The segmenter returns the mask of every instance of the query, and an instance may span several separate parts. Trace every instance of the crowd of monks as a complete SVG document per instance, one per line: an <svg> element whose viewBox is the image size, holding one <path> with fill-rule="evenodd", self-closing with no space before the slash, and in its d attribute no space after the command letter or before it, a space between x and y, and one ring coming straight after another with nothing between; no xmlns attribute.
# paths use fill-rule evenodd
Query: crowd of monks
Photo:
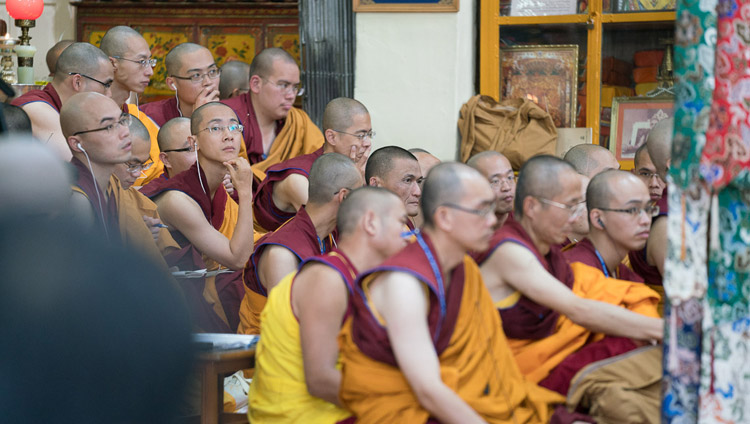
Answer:
<svg viewBox="0 0 750 424"><path fill-rule="evenodd" d="M625 172L607 149L594 145L575 146L562 158L544 155L532 157L516 173L502 153L487 150L464 163L442 162L425 150L387 146L371 151L375 134L368 109L357 100L339 97L328 102L320 129L293 102L304 92L297 63L283 49L269 48L256 55L250 65L232 61L219 68L207 48L191 43L179 44L166 55L167 83L175 97L140 105L136 102L151 80L155 63L146 40L132 28L119 26L106 31L99 48L87 43L63 43L50 50L52 79L45 88L22 95L4 109L11 131L21 109L40 143L9 141L0 146L7 163L0 172L12 172L16 157L33 155L42 169L35 178L50 191L36 204L21 192L0 192L11 203L69 214L72 219L111 242L142 251L165 272L164 283L178 286L188 307L194 331L261 335L247 398L250 422L359 423L447 423L658 422L663 324L660 314L667 211L664 178L670 159L671 121L659 123L636 154L634 172ZM182 278L183 271L201 271L196 278Z"/></svg>

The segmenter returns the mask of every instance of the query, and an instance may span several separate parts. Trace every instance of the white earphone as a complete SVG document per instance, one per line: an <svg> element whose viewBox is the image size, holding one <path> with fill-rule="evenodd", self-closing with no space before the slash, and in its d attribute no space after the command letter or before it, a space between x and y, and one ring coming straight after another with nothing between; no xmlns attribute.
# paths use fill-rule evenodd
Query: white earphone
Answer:
<svg viewBox="0 0 750 424"><path fill-rule="evenodd" d="M77 147L82 151L80 152L84 152L85 154L85 150L82 146L80 142L78 144L77 142Z"/></svg>

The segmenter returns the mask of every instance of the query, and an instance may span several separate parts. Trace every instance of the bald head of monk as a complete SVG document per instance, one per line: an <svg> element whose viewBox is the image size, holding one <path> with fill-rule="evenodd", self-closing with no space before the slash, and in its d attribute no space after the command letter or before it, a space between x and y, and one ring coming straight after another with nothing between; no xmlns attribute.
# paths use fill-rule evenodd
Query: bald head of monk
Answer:
<svg viewBox="0 0 750 424"><path fill-rule="evenodd" d="M221 73L219 85L219 95L222 100L238 96L246 93L250 91L249 80L250 65L244 62L233 60L225 63L221 68Z"/></svg>
<svg viewBox="0 0 750 424"><path fill-rule="evenodd" d="M509 214L513 209L516 187L515 176L510 163L506 157L500 153L495 151L486 151L473 155L467 162L467 164L481 173L489 182L497 199L496 212L500 216Z"/></svg>
<svg viewBox="0 0 750 424"><path fill-rule="evenodd" d="M69 171L61 159L50 149L28 135L22 135L14 134L10 139L8 135L0 139L0 196L3 200L0 204L0 218L4 219L13 216L21 217L58 214L68 209L71 192L72 177ZM33 158L34 166L29 166L29 158Z"/></svg>
<svg viewBox="0 0 750 424"><path fill-rule="evenodd" d="M109 57L114 67L114 75L115 81L112 88L113 99L119 104L124 104L131 92L142 94L148 85L153 74L153 67L151 62L151 50L145 39L135 30L127 26L115 26L107 31L101 40L100 47Z"/></svg>
<svg viewBox="0 0 750 424"><path fill-rule="evenodd" d="M419 213L421 192L420 184L423 177L417 159L409 152L401 147L393 146L386 146L373 152L368 159L365 171L365 180L369 186L386 188L396 194L403 202L410 217L415 217Z"/></svg>
<svg viewBox="0 0 750 424"><path fill-rule="evenodd" d="M407 150L414 155L419 163L421 172L423 177L425 177L433 167L442 162L436 157L427 151L423 149L419 148L413 148ZM423 181L419 183L421 187Z"/></svg>
<svg viewBox="0 0 750 424"><path fill-rule="evenodd" d="M166 122L159 130L157 137L160 153L160 158L164 165L169 178L188 169L194 164L196 159L194 143L191 142L191 119L183 117L177 117Z"/></svg>
<svg viewBox="0 0 750 424"><path fill-rule="evenodd" d="M75 42L75 40L61 40L48 50L46 57L46 63L49 70L51 76L55 74L56 66L57 61L61 53L69 46Z"/></svg>
<svg viewBox="0 0 750 424"><path fill-rule="evenodd" d="M181 43L168 52L165 58L165 64L167 75L165 81L168 88L175 91L183 116L190 116L184 112L191 112L199 96L213 100L218 100L218 92L220 72L211 53L206 47L193 43Z"/></svg>
<svg viewBox="0 0 750 424"><path fill-rule="evenodd" d="M590 235L593 239L601 238L604 243L612 245L623 258L628 251L642 250L648 239L652 216L659 212L655 203L650 197L646 186L639 178L628 172L617 170L610 170L599 174L592 179L588 186L586 197L589 211Z"/></svg>
<svg viewBox="0 0 750 424"><path fill-rule="evenodd" d="M250 65L250 92L258 119L266 118L274 121L286 118L297 96L301 94L300 74L298 65L292 56L281 48L268 48L256 55Z"/></svg>
<svg viewBox="0 0 750 424"><path fill-rule="evenodd" d="M195 110L191 117L191 132L190 141L196 144L199 158L218 163L223 168L223 162L237 158L239 154L242 134L242 128L233 110L228 106L218 102L212 102L204 105ZM200 166L205 166L203 161Z"/></svg>
<svg viewBox="0 0 750 424"><path fill-rule="evenodd" d="M115 166L114 173L120 181L123 189L129 189L142 174L142 172L154 164L150 159L151 140L147 128L136 118L131 116L129 128L131 136L131 149L132 159L125 163L120 163Z"/></svg>
<svg viewBox="0 0 750 424"><path fill-rule="evenodd" d="M564 155L564 160L572 165L577 172L590 178L602 171L609 169L619 169L620 165L612 153L607 149L601 146L592 144L581 144L573 147Z"/></svg>
<svg viewBox="0 0 750 424"><path fill-rule="evenodd" d="M353 190L340 205L337 216L337 225L340 242L352 235L359 233L365 233L369 247L380 254L383 258L387 258L406 246L407 242L401 235L407 219L406 210L401 200L392 192L384 188L367 186Z"/></svg>
<svg viewBox="0 0 750 424"><path fill-rule="evenodd" d="M316 205L316 206L328 204L337 199L339 204L347 194L353 190L362 186L363 182L361 174L352 161L345 156L335 153L327 153L316 159L312 166L308 179L309 183L308 196L308 202L307 206Z"/></svg>
<svg viewBox="0 0 750 424"><path fill-rule="evenodd" d="M424 219L424 228L432 237L444 238L446 242L462 251L482 251L487 249L496 222L495 211L495 196L487 180L476 170L464 164L453 162L446 162L435 166L429 173L424 183L424 189L422 197L422 215Z"/></svg>
<svg viewBox="0 0 750 424"><path fill-rule="evenodd" d="M60 121L63 134L74 157L85 163L90 162L99 166L113 166L119 163L128 162L131 158L131 141L129 127L130 115L122 112L119 106L110 98L98 93L88 92L74 95L62 106L60 114Z"/></svg>
<svg viewBox="0 0 750 424"><path fill-rule="evenodd" d="M646 142L636 150L634 158L634 167L633 172L648 188L651 199L655 201L661 199L664 189L666 185L657 172L656 168L649 155Z"/></svg>
<svg viewBox="0 0 750 424"><path fill-rule="evenodd" d="M111 86L114 80L114 69L107 55L100 49L88 43L72 43L64 49L58 58L52 83L61 98L62 103L66 102L68 98L74 94L82 92L96 92L111 97Z"/></svg>
<svg viewBox="0 0 750 424"><path fill-rule="evenodd" d="M671 154L674 126L674 118L669 118L659 122L651 129L646 142L648 152L657 172L664 182L666 177L671 161Z"/></svg>
<svg viewBox="0 0 750 424"><path fill-rule="evenodd" d="M354 161L360 161L371 146L372 139L374 135L369 112L361 102L350 98L340 97L330 101L325 108L323 118L323 130L326 142L324 150L339 153L350 157L354 156Z"/></svg>
<svg viewBox="0 0 750 424"><path fill-rule="evenodd" d="M573 222L586 211L580 175L576 171L568 162L550 155L540 155L531 158L521 167L517 183L514 210L515 217L538 244L538 248L543 251L547 250L548 246L563 243L571 231Z"/></svg>

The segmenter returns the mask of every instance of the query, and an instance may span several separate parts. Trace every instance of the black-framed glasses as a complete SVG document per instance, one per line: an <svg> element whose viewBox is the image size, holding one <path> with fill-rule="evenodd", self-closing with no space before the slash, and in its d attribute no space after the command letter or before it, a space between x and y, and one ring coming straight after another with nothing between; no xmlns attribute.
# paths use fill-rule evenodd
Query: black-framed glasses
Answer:
<svg viewBox="0 0 750 424"><path fill-rule="evenodd" d="M654 217L658 215L660 211L660 209L656 202L650 202L643 207L635 207L619 209L615 208L609 208L599 207L595 208L604 211L608 211L612 212L625 213L629 215L633 218L639 217L644 212L647 216Z"/></svg>
<svg viewBox="0 0 750 424"><path fill-rule="evenodd" d="M350 135L359 139L360 142L365 141L363 140L367 138L371 140L376 136L375 132L371 130L365 133L355 134L337 130L333 129L332 130L332 131L343 134Z"/></svg>
<svg viewBox="0 0 750 424"><path fill-rule="evenodd" d="M213 126L202 129L199 131L207 131L211 134L215 134L223 132L225 129L231 132L236 132L240 133L244 130L244 126L240 124L231 124L226 126Z"/></svg>
<svg viewBox="0 0 750 424"><path fill-rule="evenodd" d="M506 176L496 176L489 180L491 187L500 187L504 183L512 187L515 183L516 179L512 171Z"/></svg>
<svg viewBox="0 0 750 424"><path fill-rule="evenodd" d="M144 59L137 60L129 59L123 57L117 56L112 56L113 58L127 61L139 64L142 68L145 68L149 66L153 69L155 67L157 63L157 59L156 58Z"/></svg>
<svg viewBox="0 0 750 424"><path fill-rule="evenodd" d="M210 69L205 73L195 72L187 76L170 75L174 78L185 80L189 80L194 83L202 82L206 76L210 79L214 79L219 78L221 73L220 69L214 67Z"/></svg>
<svg viewBox="0 0 750 424"><path fill-rule="evenodd" d="M84 74L76 72L69 72L68 75L78 75L82 77L96 82L100 84L106 88L104 89L109 89L114 81L103 82L99 80Z"/></svg>
<svg viewBox="0 0 750 424"><path fill-rule="evenodd" d="M661 178L658 173L654 172L651 172L645 169L638 171L637 175L647 180L649 180L655 177Z"/></svg>
<svg viewBox="0 0 750 424"><path fill-rule="evenodd" d="M132 173L146 171L154 165L154 161L149 158L146 162L142 163L136 162L138 163L128 163L124 164L127 166L127 171Z"/></svg>
<svg viewBox="0 0 750 424"><path fill-rule="evenodd" d="M562 209L566 210L571 217L576 217L581 215L586 209L586 204L585 200L577 203L573 205L568 205L547 199L538 197L535 197L542 203Z"/></svg>
<svg viewBox="0 0 750 424"><path fill-rule="evenodd" d="M164 153L175 152L194 152L195 150L195 146L196 145L192 144L187 147L176 149L171 149L161 151Z"/></svg>
<svg viewBox="0 0 750 424"><path fill-rule="evenodd" d="M300 84L302 83L293 84L289 82L285 81L281 81L275 82L264 78L260 78L273 84L279 89L286 94L292 93L298 96L302 96L305 92L305 88Z"/></svg>
<svg viewBox="0 0 750 424"><path fill-rule="evenodd" d="M451 202L447 202L439 205L439 206L446 207L454 209L486 218L495 212L496 208L496 202L492 202L480 208L476 209L468 208Z"/></svg>
<svg viewBox="0 0 750 424"><path fill-rule="evenodd" d="M106 131L110 133L115 130L118 125L128 127L131 122L131 115L128 113L123 113L118 120L104 127L88 130L80 131L73 133L73 136L89 133L101 131Z"/></svg>

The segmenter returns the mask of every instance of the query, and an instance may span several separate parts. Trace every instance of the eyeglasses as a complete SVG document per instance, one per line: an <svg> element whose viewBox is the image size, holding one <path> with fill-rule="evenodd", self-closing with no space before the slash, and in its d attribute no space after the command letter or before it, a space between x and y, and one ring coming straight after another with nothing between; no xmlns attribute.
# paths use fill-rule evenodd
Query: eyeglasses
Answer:
<svg viewBox="0 0 750 424"><path fill-rule="evenodd" d="M131 122L131 115L127 113L123 113L117 121L104 127L88 130L75 132L72 136L89 133L101 131L106 131L110 133L117 128L118 125L128 127Z"/></svg>
<svg viewBox="0 0 750 424"><path fill-rule="evenodd" d="M96 82L100 84L106 88L104 89L109 89L114 81L103 82L99 80L84 74L75 72L71 72L67 74L70 75L78 75L85 78Z"/></svg>
<svg viewBox="0 0 750 424"><path fill-rule="evenodd" d="M129 59L123 57L117 56L112 56L113 58L127 61L139 64L142 68L145 68L149 66L153 69L155 67L157 63L157 59L156 58L146 59L137 60Z"/></svg>
<svg viewBox="0 0 750 424"><path fill-rule="evenodd" d="M658 215L660 211L659 206L654 202L649 202L646 206L642 207L634 207L623 209L616 209L600 207L595 208L600 210L607 211L616 212L629 214L633 218L639 217L644 212L647 216L654 217Z"/></svg>
<svg viewBox="0 0 750 424"><path fill-rule="evenodd" d="M132 173L144 171L148 170L154 163L150 158L147 162L141 163L126 163L127 169L127 171Z"/></svg>
<svg viewBox="0 0 750 424"><path fill-rule="evenodd" d="M560 208L566 210L571 217L576 217L581 215L586 209L586 204L585 200L577 203L573 205L568 205L557 202L547 199L536 197L539 201L545 204Z"/></svg>
<svg viewBox="0 0 750 424"><path fill-rule="evenodd" d="M230 132L237 132L241 133L245 126L238 124L232 124L225 126L214 126L203 129L199 131L207 131L211 134L217 134L222 132L226 129Z"/></svg>
<svg viewBox="0 0 750 424"><path fill-rule="evenodd" d="M442 206L458 210L464 212L472 214L485 218L489 216L495 212L496 208L496 203L492 202L478 209L474 209L468 208L451 202L447 202L438 206Z"/></svg>
<svg viewBox="0 0 750 424"><path fill-rule="evenodd" d="M513 186L515 182L515 177L513 173L511 172L509 176L503 177L495 177L489 180L490 185L494 188L494 187L498 187L505 183L509 186Z"/></svg>
<svg viewBox="0 0 750 424"><path fill-rule="evenodd" d="M193 73L188 76L170 75L174 78L185 80L189 80L194 83L202 82L206 76L210 79L214 79L219 78L221 73L220 69L216 68L212 68L205 73L201 73L197 72Z"/></svg>
<svg viewBox="0 0 750 424"><path fill-rule="evenodd" d="M660 180L661 179L658 173L654 172L651 172L647 170L642 170L637 172L639 176L645 178L643 179L649 180L657 176Z"/></svg>
<svg viewBox="0 0 750 424"><path fill-rule="evenodd" d="M279 89L286 94L292 93L298 96L302 96L305 92L305 88L300 84L302 83L293 84L289 82L285 81L274 82L264 78L260 78L271 83Z"/></svg>
<svg viewBox="0 0 750 424"><path fill-rule="evenodd" d="M375 132L371 130L365 133L355 134L337 130L333 129L331 130L338 133L350 135L359 139L360 142L365 141L363 140L367 138L371 140L376 136Z"/></svg>
<svg viewBox="0 0 750 424"><path fill-rule="evenodd" d="M171 149L161 151L164 153L175 152L194 152L195 150L195 145L192 144L187 147L178 149Z"/></svg>

